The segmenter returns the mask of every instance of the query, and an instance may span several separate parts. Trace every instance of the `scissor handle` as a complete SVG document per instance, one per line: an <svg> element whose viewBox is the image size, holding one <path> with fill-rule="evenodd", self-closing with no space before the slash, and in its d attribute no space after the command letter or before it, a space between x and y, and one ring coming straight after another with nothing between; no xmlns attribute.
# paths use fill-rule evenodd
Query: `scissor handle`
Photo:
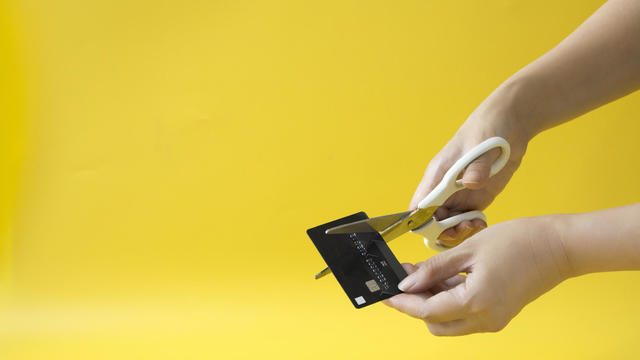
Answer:
<svg viewBox="0 0 640 360"><path fill-rule="evenodd" d="M437 239L445 230L455 226L466 220L480 219L486 222L487 220L486 216L480 211L471 211L464 213L439 221L434 218L426 224L419 228L412 231L412 232L423 236L425 244L428 247L439 252L444 251L451 248L437 244Z"/></svg>
<svg viewBox="0 0 640 360"><path fill-rule="evenodd" d="M502 169L506 164L510 155L510 148L509 144L504 138L498 137L492 137L482 142L474 147L455 162L451 168L446 172L443 178L437 186L419 203L418 208L424 208L442 205L448 198L456 192L464 188L462 181L457 179L459 176L470 163L488 151L495 148L501 148L501 153L491 166L490 172L490 176L494 175Z"/></svg>

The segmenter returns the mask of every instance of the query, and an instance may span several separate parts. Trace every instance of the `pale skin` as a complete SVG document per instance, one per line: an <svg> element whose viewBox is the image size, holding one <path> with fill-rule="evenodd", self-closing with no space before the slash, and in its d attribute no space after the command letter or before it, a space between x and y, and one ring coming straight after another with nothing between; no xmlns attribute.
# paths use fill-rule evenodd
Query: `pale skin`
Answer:
<svg viewBox="0 0 640 360"><path fill-rule="evenodd" d="M486 224L480 220L466 221L442 234L438 243L447 246L457 246L415 265L402 264L410 275L398 285L405 293L384 301L388 305L424 321L434 335L461 335L502 329L525 305L567 278L592 272L620 270L640 270L640 203L622 207L583 214L553 215L513 220L486 228ZM489 179L490 164L499 156L497 149L475 160L463 173L463 182L468 189L457 193L435 212L438 218L445 218L466 211L486 208L505 187L522 160L529 141L539 133L567 121L640 88L640 0L610 0L556 47L506 80L473 112L450 141L430 162L411 202L412 209L432 190L455 160L471 148L489 137L500 136L508 140L512 149L509 161L501 172Z"/></svg>

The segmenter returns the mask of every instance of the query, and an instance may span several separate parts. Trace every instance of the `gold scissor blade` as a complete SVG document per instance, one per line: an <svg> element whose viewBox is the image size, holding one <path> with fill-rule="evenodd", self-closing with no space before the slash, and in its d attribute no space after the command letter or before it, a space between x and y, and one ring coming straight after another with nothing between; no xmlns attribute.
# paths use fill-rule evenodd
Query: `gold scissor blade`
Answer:
<svg viewBox="0 0 640 360"><path fill-rule="evenodd" d="M398 237L403 234L420 227L430 220L439 206L426 207L428 208L417 209L413 211L408 215L380 232L380 234L385 241L388 242Z"/></svg>
<svg viewBox="0 0 640 360"><path fill-rule="evenodd" d="M393 225L407 216L411 214L410 210L405 212L366 219L350 223L337 226L326 230L325 234L344 234L368 232L377 232L381 233L386 229Z"/></svg>
<svg viewBox="0 0 640 360"><path fill-rule="evenodd" d="M314 279L319 279L332 272L331 271L328 266L321 271L315 275L314 274Z"/></svg>

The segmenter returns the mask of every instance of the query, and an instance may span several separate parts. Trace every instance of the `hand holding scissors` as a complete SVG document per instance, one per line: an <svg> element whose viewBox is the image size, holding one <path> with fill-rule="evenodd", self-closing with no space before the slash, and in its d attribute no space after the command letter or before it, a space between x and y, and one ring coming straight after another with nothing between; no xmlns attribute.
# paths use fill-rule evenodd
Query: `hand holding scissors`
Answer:
<svg viewBox="0 0 640 360"><path fill-rule="evenodd" d="M478 218L486 221L486 217L480 211L472 211L460 214L450 218L438 221L433 216L436 210L453 194L465 188L459 177L467 166L477 158L491 149L498 148L502 150L500 155L491 166L490 176L495 175L505 166L509 159L510 149L508 142L500 137L492 137L477 145L455 162L451 168L447 171L440 182L419 204L416 210L367 219L335 227L327 230L326 234L369 232L378 232L386 242L390 241L403 234L410 231L424 236L426 244L435 250L441 251L447 249L436 243L436 239L443 231L464 221ZM329 273L330 269L326 268L314 277L317 279Z"/></svg>

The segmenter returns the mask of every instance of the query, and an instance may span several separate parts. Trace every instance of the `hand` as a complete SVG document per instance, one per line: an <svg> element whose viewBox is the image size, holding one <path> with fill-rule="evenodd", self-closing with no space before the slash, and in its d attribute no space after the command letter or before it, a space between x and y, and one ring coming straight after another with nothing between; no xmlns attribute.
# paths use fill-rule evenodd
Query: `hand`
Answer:
<svg viewBox="0 0 640 360"><path fill-rule="evenodd" d="M570 276L570 266L559 236L554 216L527 218L497 224L478 233L457 247L446 251L415 265L405 264L405 268L410 275L400 283L399 288L405 292L388 299L384 303L402 312L425 321L432 334L449 336L500 330L527 304ZM467 273L466 277L458 274Z"/></svg>
<svg viewBox="0 0 640 360"><path fill-rule="evenodd" d="M501 136L509 142L512 150L509 161L499 173L489 178L490 167L500 154L497 148L474 160L464 172L462 179L466 189L458 192L448 199L435 213L436 219L441 220L471 210L481 210L487 207L504 188L518 167L525 152L529 137L527 132L509 108L514 86L503 85L481 104L471 115L451 140L430 162L411 202L410 209L416 209L418 204L441 180L448 169L471 148L490 137ZM455 246L470 236L486 227L484 221L478 219L471 221L465 221L441 234L438 243L448 247Z"/></svg>

